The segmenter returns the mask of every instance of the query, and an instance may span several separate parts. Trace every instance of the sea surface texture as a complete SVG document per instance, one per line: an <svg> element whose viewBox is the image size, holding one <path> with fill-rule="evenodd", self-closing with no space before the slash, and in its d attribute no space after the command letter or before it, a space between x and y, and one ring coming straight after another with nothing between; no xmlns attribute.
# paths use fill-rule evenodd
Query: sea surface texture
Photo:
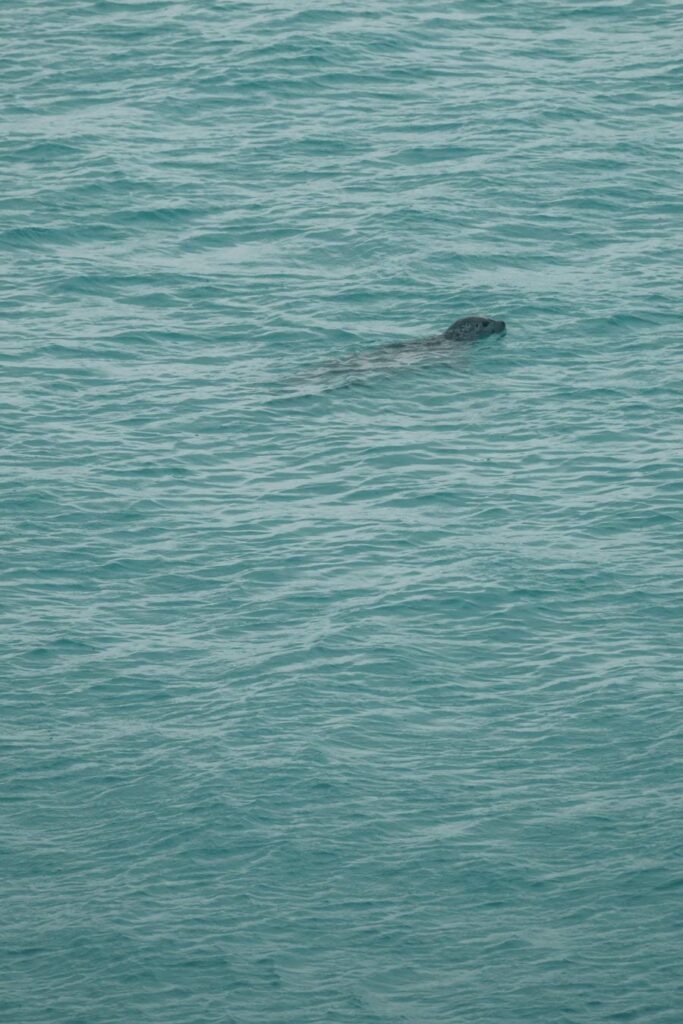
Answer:
<svg viewBox="0 0 683 1024"><path fill-rule="evenodd" d="M2 669L0 685L0 1019L11 1024L676 1024L683 1020L683 128L683 4L664 0L343 0L5 0L0 7L2 330ZM504 318L507 334L449 347L413 345L469 313Z"/></svg>

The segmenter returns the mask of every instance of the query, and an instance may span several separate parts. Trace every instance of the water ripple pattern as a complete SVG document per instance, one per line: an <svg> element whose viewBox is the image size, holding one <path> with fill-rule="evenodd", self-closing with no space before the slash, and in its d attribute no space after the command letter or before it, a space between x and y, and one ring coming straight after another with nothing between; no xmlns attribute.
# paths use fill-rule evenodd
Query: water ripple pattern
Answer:
<svg viewBox="0 0 683 1024"><path fill-rule="evenodd" d="M420 0L5 0L0 9L2 325L2 572L0 1017L12 1024L677 1024L683 1019L682 339L682 4L665 0ZM444 349L405 345L473 312L506 319L507 335Z"/></svg>

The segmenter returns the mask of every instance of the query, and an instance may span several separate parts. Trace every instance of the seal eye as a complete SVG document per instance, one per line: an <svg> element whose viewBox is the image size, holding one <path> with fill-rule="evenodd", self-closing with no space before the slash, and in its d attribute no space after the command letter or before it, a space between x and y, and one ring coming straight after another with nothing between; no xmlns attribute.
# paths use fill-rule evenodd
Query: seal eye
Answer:
<svg viewBox="0 0 683 1024"><path fill-rule="evenodd" d="M490 321L486 319L483 319L482 321L482 325L484 326L488 326L490 323Z"/></svg>

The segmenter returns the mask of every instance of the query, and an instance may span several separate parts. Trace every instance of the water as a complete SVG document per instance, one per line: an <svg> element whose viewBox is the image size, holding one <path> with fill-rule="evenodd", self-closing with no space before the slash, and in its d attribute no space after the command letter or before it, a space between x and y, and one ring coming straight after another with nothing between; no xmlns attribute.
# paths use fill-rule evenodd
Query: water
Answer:
<svg viewBox="0 0 683 1024"><path fill-rule="evenodd" d="M681 4L664 2L391 2L6 0L0 11L0 84L4 119L0 235L4 256L2 369L4 646L2 682L2 1018L12 1024L520 1024L676 1021L683 1015L681 553L683 417L681 403ZM390 345L435 333L470 312L505 318L508 335L439 353Z"/></svg>

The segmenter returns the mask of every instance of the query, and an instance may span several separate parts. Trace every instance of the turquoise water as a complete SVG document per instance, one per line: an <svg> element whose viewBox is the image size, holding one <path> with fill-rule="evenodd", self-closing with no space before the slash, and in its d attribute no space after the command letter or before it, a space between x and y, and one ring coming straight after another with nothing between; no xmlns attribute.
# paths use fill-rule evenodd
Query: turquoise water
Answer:
<svg viewBox="0 0 683 1024"><path fill-rule="evenodd" d="M662 2L393 2L8 0L0 8L0 81L3 121L0 241L2 246L3 616L0 1017L13 1024L527 1024L682 1021L683 1011L682 364L681 4ZM432 334L470 312L505 318L508 334L444 352L391 345Z"/></svg>

